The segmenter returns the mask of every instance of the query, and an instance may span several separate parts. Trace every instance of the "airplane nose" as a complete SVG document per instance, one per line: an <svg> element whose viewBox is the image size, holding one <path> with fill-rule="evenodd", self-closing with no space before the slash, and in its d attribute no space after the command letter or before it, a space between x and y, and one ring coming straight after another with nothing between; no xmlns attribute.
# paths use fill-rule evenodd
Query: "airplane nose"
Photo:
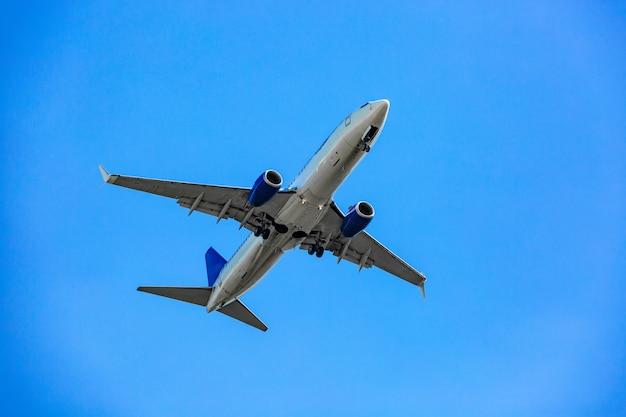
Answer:
<svg viewBox="0 0 626 417"><path fill-rule="evenodd" d="M389 109L390 103L387 99L378 100L369 102L370 106L370 117L371 123L381 127L385 120L386 120Z"/></svg>
<svg viewBox="0 0 626 417"><path fill-rule="evenodd" d="M378 100L370 102L370 103L372 107L372 111L376 112L378 116L386 116L389 110L390 103L389 100L385 99L380 99L382 100Z"/></svg>
<svg viewBox="0 0 626 417"><path fill-rule="evenodd" d="M385 99L379 99L381 100L376 100L371 102L372 106L375 108L382 108L386 110L388 110L390 104L389 100Z"/></svg>

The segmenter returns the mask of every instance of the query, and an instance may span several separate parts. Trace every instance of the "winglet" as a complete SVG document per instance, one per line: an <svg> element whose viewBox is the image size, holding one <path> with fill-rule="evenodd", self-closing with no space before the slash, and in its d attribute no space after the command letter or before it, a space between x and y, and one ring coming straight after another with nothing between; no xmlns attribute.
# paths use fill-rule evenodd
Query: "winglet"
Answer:
<svg viewBox="0 0 626 417"><path fill-rule="evenodd" d="M98 166L103 179L106 183L111 183L113 182L112 177L106 170L102 165L100 165Z"/></svg>
<svg viewBox="0 0 626 417"><path fill-rule="evenodd" d="M422 284L418 286L420 287L418 288L420 288L423 299L425 299L425 287L423 281Z"/></svg>

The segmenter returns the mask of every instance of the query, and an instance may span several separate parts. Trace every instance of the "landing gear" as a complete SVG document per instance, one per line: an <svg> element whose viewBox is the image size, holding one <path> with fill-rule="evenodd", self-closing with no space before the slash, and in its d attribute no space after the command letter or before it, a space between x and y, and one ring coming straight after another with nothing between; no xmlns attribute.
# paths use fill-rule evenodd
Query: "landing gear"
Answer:
<svg viewBox="0 0 626 417"><path fill-rule="evenodd" d="M309 246L307 250L309 255L311 255L315 254L317 258L321 258L323 255L325 250L324 247L316 243Z"/></svg>
<svg viewBox="0 0 626 417"><path fill-rule="evenodd" d="M370 150L370 143L372 142L376 135L379 129L378 127L371 125L370 125L363 134L362 138L361 136L361 140L363 143L363 151L365 152L369 152Z"/></svg>
<svg viewBox="0 0 626 417"><path fill-rule="evenodd" d="M262 218L258 219L259 223L261 224L254 229L254 233L255 237L262 236L263 240L267 240L269 237L271 233L271 228L270 230L268 222L269 223L265 218L265 213ZM285 227L286 229L286 226L282 226Z"/></svg>
<svg viewBox="0 0 626 417"><path fill-rule="evenodd" d="M271 231L269 228L264 228L261 226L257 226L255 230L254 229L254 234L256 237L261 236L262 236L263 239L266 240L269 238Z"/></svg>

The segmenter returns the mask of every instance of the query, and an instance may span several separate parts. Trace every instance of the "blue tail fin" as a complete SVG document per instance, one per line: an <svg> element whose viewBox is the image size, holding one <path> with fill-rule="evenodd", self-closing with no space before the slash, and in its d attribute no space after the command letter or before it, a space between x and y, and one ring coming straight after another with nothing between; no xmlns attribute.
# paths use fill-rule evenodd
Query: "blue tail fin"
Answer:
<svg viewBox="0 0 626 417"><path fill-rule="evenodd" d="M221 271L227 262L217 251L210 247L207 251L205 255L206 267L207 268L208 284L209 287L213 287Z"/></svg>

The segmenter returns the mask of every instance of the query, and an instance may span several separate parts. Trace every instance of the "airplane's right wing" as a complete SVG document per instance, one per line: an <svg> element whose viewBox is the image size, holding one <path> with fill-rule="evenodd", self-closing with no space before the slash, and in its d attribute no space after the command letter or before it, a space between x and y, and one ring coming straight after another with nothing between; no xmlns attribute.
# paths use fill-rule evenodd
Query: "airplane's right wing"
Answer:
<svg viewBox="0 0 626 417"><path fill-rule="evenodd" d="M293 191L280 191L268 202L262 206L257 208L252 212L248 204L249 188L220 186L181 182L120 175L116 174L110 174L100 165L100 171L105 182L124 187L176 199L180 206L190 209L189 214L194 211L198 211L218 217L218 220L232 218L241 223L248 229L253 231L257 225L258 216L265 214L272 218L276 217L280 209L291 195Z"/></svg>
<svg viewBox="0 0 626 417"><path fill-rule="evenodd" d="M359 265L371 264L385 271L403 279L413 284L421 287L422 291L426 278L423 274L412 267L366 232L363 231L351 239L347 251L343 258Z"/></svg>
<svg viewBox="0 0 626 417"><path fill-rule="evenodd" d="M316 242L319 236L328 237L325 249L331 251L340 260L344 259L359 266L359 270L364 267L368 268L375 266L391 274L418 286L424 296L424 284L426 280L425 275L418 271L387 248L366 232L362 231L351 239L346 238L341 235L340 230L344 215L334 202L331 202L331 207L318 226L319 230L314 230L301 244L300 249L307 249Z"/></svg>

